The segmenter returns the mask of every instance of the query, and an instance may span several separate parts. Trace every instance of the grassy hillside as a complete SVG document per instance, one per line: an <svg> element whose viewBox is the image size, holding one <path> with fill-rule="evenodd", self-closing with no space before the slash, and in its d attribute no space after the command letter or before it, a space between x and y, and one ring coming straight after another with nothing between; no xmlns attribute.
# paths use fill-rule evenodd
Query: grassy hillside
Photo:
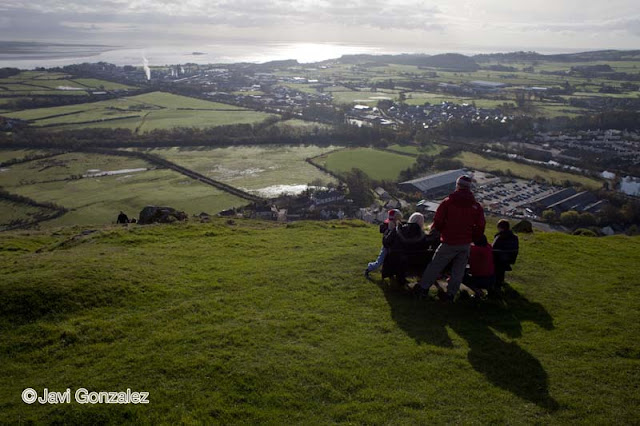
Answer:
<svg viewBox="0 0 640 426"><path fill-rule="evenodd" d="M357 423L418 424L443 423L587 423L630 424L638 421L640 365L640 334L639 238L620 237L593 239L556 234L521 236L522 251L504 303L488 302L475 306L463 302L449 307L430 301L416 301L374 279L372 283L361 277L366 262L374 258L381 240L377 228L356 222L274 224L265 222L217 220L210 224L101 228L82 236L82 228L0 234L0 364L0 423L35 422L84 423ZM59 391L84 387L92 391L149 391L150 405L25 405L20 396L26 387Z"/></svg>

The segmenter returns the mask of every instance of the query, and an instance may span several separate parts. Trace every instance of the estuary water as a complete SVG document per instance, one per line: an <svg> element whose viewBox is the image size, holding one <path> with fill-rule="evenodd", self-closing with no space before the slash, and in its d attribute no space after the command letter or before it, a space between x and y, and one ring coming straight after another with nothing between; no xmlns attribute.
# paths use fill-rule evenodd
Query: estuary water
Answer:
<svg viewBox="0 0 640 426"><path fill-rule="evenodd" d="M86 62L106 62L121 66L125 65L142 66L145 57L150 66L158 66L191 63L202 64L247 62L252 63L261 63L277 60L295 59L302 63L316 62L335 58L349 54L376 54L401 53L403 49L365 45L351 45L332 43L226 43L195 45L125 47L115 46L42 44L38 43L3 49L0 43L0 67L14 67L24 69L32 69L38 67L48 68Z"/></svg>
<svg viewBox="0 0 640 426"><path fill-rule="evenodd" d="M430 55L455 51L467 55L513 50L499 48L467 49L433 46L417 47L386 45L330 43L288 42L245 42L230 41L203 44L147 45L134 47L94 45L15 42L0 42L0 67L14 67L24 69L33 69L37 67L49 68L87 62L93 63L102 61L121 66L125 65L142 66L146 57L149 66L158 66L191 63L202 64L218 64L246 62L251 63L261 63L277 60L295 59L302 63L309 63L338 58L343 55L358 54L384 54L419 53ZM575 51L575 49L539 49L539 53L557 53Z"/></svg>

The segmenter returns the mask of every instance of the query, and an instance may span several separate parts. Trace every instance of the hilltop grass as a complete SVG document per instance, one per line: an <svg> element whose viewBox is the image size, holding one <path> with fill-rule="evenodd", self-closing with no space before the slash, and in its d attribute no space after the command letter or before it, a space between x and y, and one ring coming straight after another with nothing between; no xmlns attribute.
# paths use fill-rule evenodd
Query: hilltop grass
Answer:
<svg viewBox="0 0 640 426"><path fill-rule="evenodd" d="M509 170L516 176L526 179L532 179L537 176L541 176L553 184L559 184L566 180L579 183L590 189L599 189L603 184L599 181L591 177L576 174L558 171L546 168L529 165L501 159L487 157L470 152L464 151L454 157L462 162L465 167L488 171L492 171L499 170L503 172Z"/></svg>
<svg viewBox="0 0 640 426"><path fill-rule="evenodd" d="M338 174L347 172L354 168L358 168L365 172L370 178L380 180L384 179L389 180L397 180L400 172L409 167L416 161L409 156L368 148L349 148L344 150L335 151L323 156L314 159L314 162L321 165L331 171Z"/></svg>
<svg viewBox="0 0 640 426"><path fill-rule="evenodd" d="M0 357L3 385L0 389L0 422L98 423L319 424L335 423L398 424L467 423L628 424L637 422L638 391L640 289L637 285L639 238L622 237L594 239L556 234L521 235L521 253L504 302L442 306L434 302L414 300L377 279L370 283L361 276L365 263L376 256L380 238L377 228L358 222L300 223L285 225L264 222L215 220L213 224L98 228L95 233L74 238L83 228L65 228L52 232L14 232L0 234L0 299ZM25 405L19 397L26 387L59 391L84 387L92 391L135 390L150 392L150 405Z"/></svg>

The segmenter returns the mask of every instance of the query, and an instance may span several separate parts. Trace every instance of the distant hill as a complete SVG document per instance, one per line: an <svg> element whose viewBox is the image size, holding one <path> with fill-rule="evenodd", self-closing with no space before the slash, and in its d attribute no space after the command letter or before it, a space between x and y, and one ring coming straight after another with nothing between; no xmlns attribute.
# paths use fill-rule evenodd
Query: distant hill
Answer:
<svg viewBox="0 0 640 426"><path fill-rule="evenodd" d="M561 62L578 62L601 61L619 61L636 60L640 59L640 50L602 50L600 51L595 51L575 53L559 54L551 54L547 55L529 51L527 52L521 51L517 52L484 54L475 55L471 58L479 62L498 61L505 62L509 62L541 60Z"/></svg>
<svg viewBox="0 0 640 426"><path fill-rule="evenodd" d="M455 53L448 53L436 55L410 54L390 55L344 55L336 61L340 63L353 64L392 64L409 65L459 71L475 71L479 69L479 66L474 59L464 55Z"/></svg>
<svg viewBox="0 0 640 426"><path fill-rule="evenodd" d="M200 424L425 424L466 423L637 424L640 335L639 237L591 238L552 233L520 234L521 250L503 301L460 301L454 305L415 300L374 273L372 282L363 277L365 265L376 257L382 240L377 227L358 221L279 223L237 219L213 219L212 223L87 228L71 227L47 231L0 232L0 360L2 372L0 423L141 424L195 423ZM90 391L149 392L149 405L79 404L74 397L79 387ZM21 401L22 390L33 387L41 396L44 388L60 392L71 389L71 402L57 405L26 404ZM495 220L486 231L490 237L495 229Z"/></svg>

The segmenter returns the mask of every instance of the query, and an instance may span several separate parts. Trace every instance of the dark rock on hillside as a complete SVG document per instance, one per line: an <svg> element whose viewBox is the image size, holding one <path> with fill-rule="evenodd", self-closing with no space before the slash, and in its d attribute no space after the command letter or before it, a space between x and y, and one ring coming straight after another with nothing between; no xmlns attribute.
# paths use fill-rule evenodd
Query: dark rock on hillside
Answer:
<svg viewBox="0 0 640 426"><path fill-rule="evenodd" d="M163 223L171 223L181 221L185 221L189 218L186 213L182 211L178 211L174 208L168 207L147 206L140 211L138 223L140 224Z"/></svg>
<svg viewBox="0 0 640 426"><path fill-rule="evenodd" d="M531 222L526 220L522 220L512 227L513 232L520 233L532 233L533 231L533 227Z"/></svg>

